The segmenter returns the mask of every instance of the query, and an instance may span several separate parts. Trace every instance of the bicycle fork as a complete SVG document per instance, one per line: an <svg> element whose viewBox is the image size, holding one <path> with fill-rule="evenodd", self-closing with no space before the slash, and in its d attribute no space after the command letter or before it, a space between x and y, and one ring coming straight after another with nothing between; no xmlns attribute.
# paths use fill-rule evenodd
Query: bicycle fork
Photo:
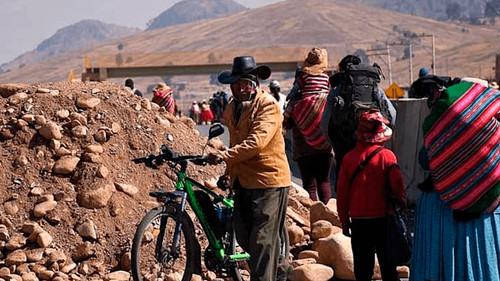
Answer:
<svg viewBox="0 0 500 281"><path fill-rule="evenodd" d="M162 251L163 241L165 235L168 218L167 216L162 216L160 223L160 231L156 245L155 249L156 257L157 261L162 262L167 262L173 259L178 258L180 250L180 237L182 228L182 224L180 216L185 210L187 193L180 191L175 191L168 194L168 195L165 199L165 205L167 209L167 212L170 212L169 208L174 204L176 205L175 214L176 219L175 220L176 223L171 246L170 251ZM180 198L180 202L176 202L178 198Z"/></svg>

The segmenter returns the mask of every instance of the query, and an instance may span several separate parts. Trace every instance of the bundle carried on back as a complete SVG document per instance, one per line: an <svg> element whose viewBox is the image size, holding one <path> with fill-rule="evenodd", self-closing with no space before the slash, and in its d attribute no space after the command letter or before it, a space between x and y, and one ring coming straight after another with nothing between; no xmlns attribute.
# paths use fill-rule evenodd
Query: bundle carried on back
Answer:
<svg viewBox="0 0 500 281"><path fill-rule="evenodd" d="M326 93L321 93L317 94L304 96L301 100L296 103L294 110L292 113L292 117L295 121L306 142L312 147L319 150L327 149L330 146L326 138L320 130L319 128L321 121L322 114L326 105L327 95Z"/></svg>
<svg viewBox="0 0 500 281"><path fill-rule="evenodd" d="M330 88L329 77L326 72L327 68L327 53L325 49L313 48L309 53L301 69L296 70L296 78L289 99L287 107L284 112L285 122L285 128L287 129L291 127L286 120L290 118L294 122L307 144L311 147L317 150L326 150L331 148L326 137L320 129L321 120L325 107Z"/></svg>
<svg viewBox="0 0 500 281"><path fill-rule="evenodd" d="M425 136L425 145L428 150L428 156L433 184L442 199L454 210L476 213L490 213L498 207L500 199L500 123L497 118L500 111L500 91L474 83L461 83L445 89L434 103L430 115L425 119L423 127Z"/></svg>
<svg viewBox="0 0 500 281"><path fill-rule="evenodd" d="M341 137L348 141L354 140L353 135L357 126L357 121L360 115L372 109L378 109L382 115L390 120L390 116L387 102L381 98L378 92L381 72L378 65L356 64L349 63L341 72L331 77L336 81L331 84L336 84L338 88L338 92L332 113L332 120L339 128Z"/></svg>

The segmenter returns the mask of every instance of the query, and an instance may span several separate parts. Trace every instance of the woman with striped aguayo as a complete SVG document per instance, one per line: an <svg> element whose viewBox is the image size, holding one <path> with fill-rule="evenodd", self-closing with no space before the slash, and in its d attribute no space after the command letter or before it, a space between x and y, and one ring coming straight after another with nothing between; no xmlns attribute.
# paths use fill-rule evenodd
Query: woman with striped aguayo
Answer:
<svg viewBox="0 0 500 281"><path fill-rule="evenodd" d="M175 109L175 101L173 95L172 89L164 83L159 83L153 90L153 95L152 102L153 102L157 104L161 107L165 108L166 111L171 113L174 115L176 114Z"/></svg>
<svg viewBox="0 0 500 281"><path fill-rule="evenodd" d="M326 204L331 197L330 172L333 162L333 151L328 141L319 128L322 116L330 88L329 76L326 72L328 65L327 52L325 49L313 48L309 53L303 64L301 69L297 71L296 78L293 89L289 96L289 100L284 113L284 128L287 130L292 129L293 137L293 160L297 162L300 170L303 186L308 192L312 200L319 200Z"/></svg>
<svg viewBox="0 0 500 281"><path fill-rule="evenodd" d="M488 87L487 81L464 82L462 78L462 82L433 93L427 93L430 113L423 123L424 145L419 157L421 166L430 172L429 177L418 186L423 192L419 200L415 213L415 231L410 280L420 281L429 280L459 281L464 280L500 280L500 211L498 207L500 198L500 122L498 121L500 109L500 91Z"/></svg>

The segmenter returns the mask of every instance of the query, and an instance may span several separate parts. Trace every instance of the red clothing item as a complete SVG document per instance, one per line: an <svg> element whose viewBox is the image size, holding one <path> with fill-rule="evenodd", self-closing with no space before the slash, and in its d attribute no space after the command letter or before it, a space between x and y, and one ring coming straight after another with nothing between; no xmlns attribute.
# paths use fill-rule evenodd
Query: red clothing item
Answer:
<svg viewBox="0 0 500 281"><path fill-rule="evenodd" d="M388 149L383 149L376 154L356 176L350 187L350 180L360 163L364 161L368 155L380 146L380 144L374 144L358 142L355 148L346 154L342 161L337 186L337 204L339 217L342 224L345 225L349 222L349 218L369 218L382 217L388 214L386 199L386 181L390 184L392 195L400 202L404 202L405 198L405 187L400 169L397 165L397 159L394 153Z"/></svg>
<svg viewBox="0 0 500 281"><path fill-rule="evenodd" d="M202 104L201 108L200 117L200 121L205 122L210 121L214 119L214 117L213 113L208 104Z"/></svg>

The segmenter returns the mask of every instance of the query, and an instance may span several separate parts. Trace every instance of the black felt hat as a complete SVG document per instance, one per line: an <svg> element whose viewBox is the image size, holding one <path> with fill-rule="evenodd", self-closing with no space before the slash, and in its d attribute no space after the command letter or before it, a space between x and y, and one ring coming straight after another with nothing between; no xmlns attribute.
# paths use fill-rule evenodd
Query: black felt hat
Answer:
<svg viewBox="0 0 500 281"><path fill-rule="evenodd" d="M270 67L265 65L257 66L253 57L254 56L240 56L234 58L231 70L224 70L218 74L218 79L220 83L225 84L229 84L233 83L248 74L254 75L260 79L263 80L267 79L271 75L271 71Z"/></svg>

